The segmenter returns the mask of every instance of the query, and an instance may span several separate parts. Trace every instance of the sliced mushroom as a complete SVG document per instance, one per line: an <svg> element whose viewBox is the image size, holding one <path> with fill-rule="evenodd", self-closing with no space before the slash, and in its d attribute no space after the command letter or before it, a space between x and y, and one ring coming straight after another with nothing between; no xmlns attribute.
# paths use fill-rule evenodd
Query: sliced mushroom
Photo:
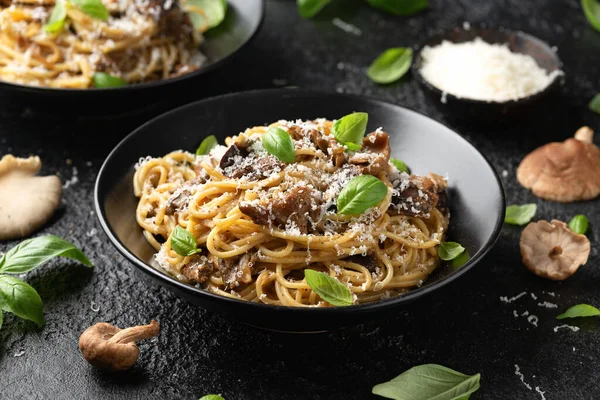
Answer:
<svg viewBox="0 0 600 400"><path fill-rule="evenodd" d="M41 167L40 157L34 156L27 158L17 158L9 154L4 156L0 161L0 240L9 240L28 236L45 224L51 217L60 204L62 189L60 180L56 175L41 177L37 175Z"/></svg>
<svg viewBox="0 0 600 400"><path fill-rule="evenodd" d="M98 323L86 329L81 335L79 341L79 348L86 360L95 367L115 371L126 370L133 366L137 360L140 353L139 349L136 345L136 341L147 339L157 336L159 332L159 324L153 319L149 325L136 326L124 329L120 329L108 323L104 322Z"/></svg>
<svg viewBox="0 0 600 400"><path fill-rule="evenodd" d="M541 221L529 223L522 232L520 240L520 249L523 261L526 267L536 275L553 280L564 280L576 272L579 267L587 262L590 251L590 242L585 235L578 234L570 230L566 223L556 220L548 221L542 220Z"/></svg>
<svg viewBox="0 0 600 400"><path fill-rule="evenodd" d="M544 199L562 202L571 202L579 200L588 200L597 197L600 193L600 150L593 142L593 131L588 127L584 126L577 131L574 138L570 138L561 143L557 142L550 143L538 148L526 156L521 162L517 170L517 179L524 187L532 190L533 194Z"/></svg>

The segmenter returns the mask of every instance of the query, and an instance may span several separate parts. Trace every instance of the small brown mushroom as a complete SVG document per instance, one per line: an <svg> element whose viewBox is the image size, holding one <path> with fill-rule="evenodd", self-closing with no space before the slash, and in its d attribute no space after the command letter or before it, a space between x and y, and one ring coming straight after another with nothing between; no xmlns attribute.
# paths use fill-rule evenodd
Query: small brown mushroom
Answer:
<svg viewBox="0 0 600 400"><path fill-rule="evenodd" d="M60 180L56 175L42 177L36 176L41 167L40 157L35 156L27 158L17 158L9 154L4 156L0 161L0 240L9 240L28 236L46 223L60 204L62 189Z"/></svg>
<svg viewBox="0 0 600 400"><path fill-rule="evenodd" d="M86 329L81 335L79 341L79 348L86 360L95 367L116 371L126 370L133 366L138 359L140 351L136 345L136 341L147 339L157 336L159 332L159 324L153 319L149 325L136 326L124 329L120 329L108 323L102 322L94 325Z"/></svg>
<svg viewBox="0 0 600 400"><path fill-rule="evenodd" d="M517 178L521 185L532 190L533 194L543 199L561 202L569 202L592 199L600 195L600 150L593 142L593 131L585 125L577 131L574 138L570 138L562 142L555 142L547 144L536 149L526 156L521 162L517 170Z"/></svg>
<svg viewBox="0 0 600 400"><path fill-rule="evenodd" d="M564 280L576 272L579 267L587 262L590 251L590 242L586 236L572 232L566 223L554 219L550 223L544 220L529 223L522 232L520 240L520 249L524 265L532 272L538 276L554 280Z"/></svg>

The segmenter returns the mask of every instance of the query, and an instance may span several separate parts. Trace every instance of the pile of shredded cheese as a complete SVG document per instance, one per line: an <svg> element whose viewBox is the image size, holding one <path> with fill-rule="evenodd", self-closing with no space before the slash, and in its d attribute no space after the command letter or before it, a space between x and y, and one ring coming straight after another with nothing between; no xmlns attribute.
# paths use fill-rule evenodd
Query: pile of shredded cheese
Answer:
<svg viewBox="0 0 600 400"><path fill-rule="evenodd" d="M500 102L522 98L540 91L547 87L563 71L556 71L549 73L538 65L534 59L528 55L511 52L506 44L490 44L477 37L473 42L455 43L444 41L439 45L431 47L427 46L423 48L422 53L423 62L420 71L424 79L445 93L449 93L458 97L480 100Z"/></svg>

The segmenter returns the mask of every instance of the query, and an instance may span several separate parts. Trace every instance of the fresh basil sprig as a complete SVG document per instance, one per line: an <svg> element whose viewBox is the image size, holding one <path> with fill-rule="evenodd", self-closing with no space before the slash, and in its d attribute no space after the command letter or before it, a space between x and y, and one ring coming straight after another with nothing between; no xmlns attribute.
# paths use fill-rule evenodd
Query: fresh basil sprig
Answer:
<svg viewBox="0 0 600 400"><path fill-rule="evenodd" d="M440 365L434 364L424 364L410 369L388 382L382 383L373 387L372 393L384 397L397 400L425 400L429 399L442 400L466 400L476 391L480 388L480 373L469 376Z"/></svg>
<svg viewBox="0 0 600 400"><path fill-rule="evenodd" d="M589 221L587 217L585 215L579 214L572 218L568 225L571 230L572 231L579 234L585 234L587 231L589 225Z"/></svg>
<svg viewBox="0 0 600 400"><path fill-rule="evenodd" d="M43 27L46 32L53 33L60 31L63 27L66 19L67 13L67 6L66 1L60 0L55 2L55 5L47 22Z"/></svg>
<svg viewBox="0 0 600 400"><path fill-rule="evenodd" d="M438 249L438 255L442 260L447 261L453 260L463 253L466 249L458 243L454 242L442 242Z"/></svg>
<svg viewBox="0 0 600 400"><path fill-rule="evenodd" d="M55 257L64 257L73 259L89 267L94 267L83 252L70 243L59 237L52 235L47 235L25 240L9 250L0 259L0 296L0 328L2 324L2 311L10 312L21 318L33 321L40 325L44 325L43 304L41 298L35 289L25 282L13 276L4 274L20 274L30 271Z"/></svg>
<svg viewBox="0 0 600 400"><path fill-rule="evenodd" d="M309 269L305 269L305 276L307 284L324 300L333 305L338 306L345 306L353 304L353 297L349 288L334 278L324 273Z"/></svg>
<svg viewBox="0 0 600 400"><path fill-rule="evenodd" d="M368 69L367 72L367 76L376 83L387 84L394 82L404 76L411 66L413 57L413 49L399 47L388 49L375 59Z"/></svg>
<svg viewBox="0 0 600 400"><path fill-rule="evenodd" d="M394 158L390 158L390 163L396 167L397 168L399 172L404 172L410 174L410 170L406 164L401 160Z"/></svg>
<svg viewBox="0 0 600 400"><path fill-rule="evenodd" d="M470 259L470 255L468 251L465 249L461 254L452 259L452 266L454 269L458 269L462 267Z"/></svg>
<svg viewBox="0 0 600 400"><path fill-rule="evenodd" d="M584 13L589 22L593 28L600 32L600 3L596 0L582 0L581 2Z"/></svg>
<svg viewBox="0 0 600 400"><path fill-rule="evenodd" d="M297 0L297 5L298 11L301 16L305 18L310 18L314 16L320 12L325 6L329 4L333 0Z"/></svg>
<svg viewBox="0 0 600 400"><path fill-rule="evenodd" d="M222 396L213 394L208 394L210 395L206 395L199 399L200 400L225 400Z"/></svg>
<svg viewBox="0 0 600 400"><path fill-rule="evenodd" d="M388 193L388 187L379 179L371 175L361 175L350 180L340 192L337 199L337 210L339 215L359 215L371 207L378 205L385 197Z"/></svg>
<svg viewBox="0 0 600 400"><path fill-rule="evenodd" d="M83 12L93 18L105 21L108 19L109 15L108 11L104 5L101 0L71 0L74 4L78 6Z"/></svg>
<svg viewBox="0 0 600 400"><path fill-rule="evenodd" d="M93 74L92 79L93 83L96 88L107 88L118 87L127 85L126 81L122 79L104 72L97 72Z"/></svg>
<svg viewBox="0 0 600 400"><path fill-rule="evenodd" d="M290 136L287 132L280 128L276 127L270 127L262 138L262 145L268 153L277 157L281 162L291 163L295 161L295 154L294 145Z"/></svg>
<svg viewBox="0 0 600 400"><path fill-rule="evenodd" d="M392 14L397 15L411 15L420 11L424 9L428 6L428 0L367 0L369 4L373 7Z"/></svg>
<svg viewBox="0 0 600 400"><path fill-rule="evenodd" d="M201 249L198 249L195 237L188 231L180 226L177 226L173 232L171 238L171 248L178 254L182 256L190 256L197 253L201 252Z"/></svg>
<svg viewBox="0 0 600 400"><path fill-rule="evenodd" d="M196 151L196 155L200 156L203 155L209 154L209 153L212 149L218 145L218 141L214 135L206 136L200 144Z"/></svg>
<svg viewBox="0 0 600 400"><path fill-rule="evenodd" d="M335 138L340 144L345 145L349 149L354 151L359 150L362 146L362 142L365 134L368 121L368 114L363 112L355 112L336 120L332 127L332 133Z"/></svg>
<svg viewBox="0 0 600 400"><path fill-rule="evenodd" d="M600 114L600 93L599 93L590 101L589 105L589 109L594 112Z"/></svg>
<svg viewBox="0 0 600 400"><path fill-rule="evenodd" d="M225 18L227 11L227 0L181 0L184 8L188 5L194 8L201 9L203 13L195 12L188 12L193 25L198 29L205 31L219 25Z"/></svg>
<svg viewBox="0 0 600 400"><path fill-rule="evenodd" d="M537 205L533 203L528 204L518 205L511 205L506 208L505 218L505 222L511 224L520 225L524 225L530 222L535 215L537 209Z"/></svg>
<svg viewBox="0 0 600 400"><path fill-rule="evenodd" d="M590 305L586 304L579 304L570 308L565 312L561 314L556 317L558 319L570 318L583 317L596 316L600 315L600 310Z"/></svg>

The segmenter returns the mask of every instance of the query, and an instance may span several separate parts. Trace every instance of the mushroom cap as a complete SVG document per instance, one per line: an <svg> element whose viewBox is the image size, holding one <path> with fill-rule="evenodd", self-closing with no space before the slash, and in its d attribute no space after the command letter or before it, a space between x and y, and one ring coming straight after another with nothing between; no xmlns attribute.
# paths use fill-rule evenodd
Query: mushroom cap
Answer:
<svg viewBox="0 0 600 400"><path fill-rule="evenodd" d="M553 280L564 280L576 272L579 267L587 262L590 251L590 242L585 235L578 234L570 230L566 223L554 219L550 223L544 220L528 224L521 233L520 244L520 249L524 265L536 275Z"/></svg>
<svg viewBox="0 0 600 400"><path fill-rule="evenodd" d="M555 142L547 144L536 149L526 156L521 162L517 170L517 178L521 185L532 190L533 194L543 199L561 202L568 202L593 199L600 194L600 149L593 144L593 131L587 127L582 127L577 132L574 138L570 138L562 142Z"/></svg>
<svg viewBox="0 0 600 400"><path fill-rule="evenodd" d="M56 209L60 205L62 189L60 179L56 176L50 176L42 177L36 176L41 167L40 157L34 156L27 158L17 158L9 154L4 156L0 161L0 222L0 240L9 240L28 236L46 223L51 217Z"/></svg>

